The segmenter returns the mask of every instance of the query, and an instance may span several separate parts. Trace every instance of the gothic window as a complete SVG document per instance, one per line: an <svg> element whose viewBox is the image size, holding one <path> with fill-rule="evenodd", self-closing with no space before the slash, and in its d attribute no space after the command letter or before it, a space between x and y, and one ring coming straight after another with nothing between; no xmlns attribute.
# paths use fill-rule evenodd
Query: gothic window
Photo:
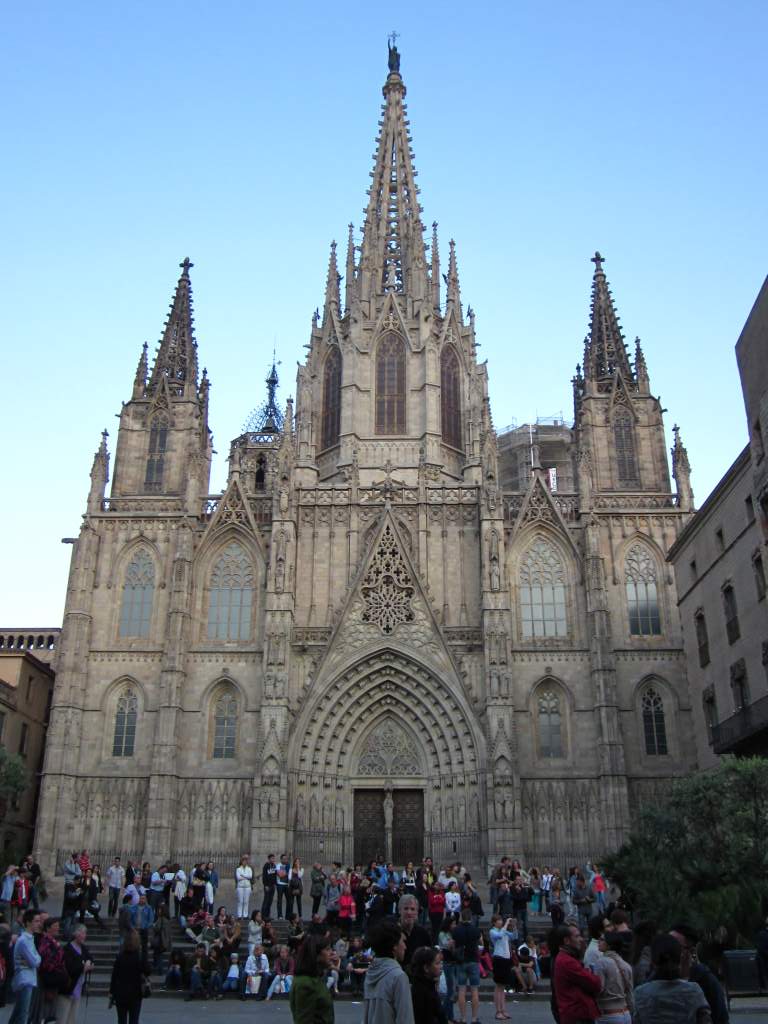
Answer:
<svg viewBox="0 0 768 1024"><path fill-rule="evenodd" d="M462 449L460 367L458 356L453 345L449 345L444 348L441 357L441 406L442 438L445 443L459 449Z"/></svg>
<svg viewBox="0 0 768 1024"><path fill-rule="evenodd" d="M165 416L158 416L153 419L150 429L149 445L145 478L145 489L151 493L162 491L164 468L164 461L167 447L168 421Z"/></svg>
<svg viewBox="0 0 768 1024"><path fill-rule="evenodd" d="M547 758L563 758L561 698L558 692L552 686L546 686L538 692L537 700L538 734L540 756Z"/></svg>
<svg viewBox="0 0 768 1024"><path fill-rule="evenodd" d="M246 640L250 639L254 581L252 564L242 545L232 541L225 549L213 568L210 585L207 634L209 640Z"/></svg>
<svg viewBox="0 0 768 1024"><path fill-rule="evenodd" d="M139 548L133 555L127 567L123 588L119 625L119 637L149 637L152 607L155 583L155 570L154 563L148 551L144 548Z"/></svg>
<svg viewBox="0 0 768 1024"><path fill-rule="evenodd" d="M752 561L757 596L757 600L760 601L764 599L766 595L766 579L763 560L761 552L758 550L753 554Z"/></svg>
<svg viewBox="0 0 768 1024"><path fill-rule="evenodd" d="M391 720L387 720L370 734L361 753L358 768L358 774L368 776L411 776L420 774L419 757L413 743L400 727Z"/></svg>
<svg viewBox="0 0 768 1024"><path fill-rule="evenodd" d="M633 546L627 554L625 564L625 581L629 618L630 634L637 636L660 635L661 629L657 585L657 571L655 562L646 548L639 544Z"/></svg>
<svg viewBox="0 0 768 1024"><path fill-rule="evenodd" d="M376 358L376 396L375 429L378 435L393 435L405 433L406 426L405 407L406 396L405 385L405 368L406 358L404 341L397 334L389 333L383 338L378 347Z"/></svg>
<svg viewBox="0 0 768 1024"><path fill-rule="evenodd" d="M730 674L734 705L734 710L737 712L749 706L750 698L746 664L745 659L742 658L730 666Z"/></svg>
<svg viewBox="0 0 768 1024"><path fill-rule="evenodd" d="M645 747L646 755L667 755L668 751L666 731L665 714L663 700L658 690L650 686L642 693L641 702Z"/></svg>
<svg viewBox="0 0 768 1024"><path fill-rule="evenodd" d="M732 585L726 584L722 590L723 603L726 626L726 631L729 644L735 643L740 637L740 629L735 592Z"/></svg>
<svg viewBox="0 0 768 1024"><path fill-rule="evenodd" d="M254 482L256 490L264 490L266 482L266 459L262 454L257 460Z"/></svg>
<svg viewBox="0 0 768 1024"><path fill-rule="evenodd" d="M321 448L326 449L335 445L339 442L341 406L342 359L338 348L332 347L326 359L323 378L323 394L321 440Z"/></svg>
<svg viewBox="0 0 768 1024"><path fill-rule="evenodd" d="M519 580L522 635L526 638L547 638L567 636L566 598L566 577L564 565L556 549L543 538L537 538L525 553L521 563Z"/></svg>
<svg viewBox="0 0 768 1024"><path fill-rule="evenodd" d="M138 703L138 698L131 688L125 690L117 702L114 729L112 754L116 757L129 757L134 755Z"/></svg>
<svg viewBox="0 0 768 1024"><path fill-rule="evenodd" d="M414 587L406 564L389 524L383 530L377 549L362 581L362 593L365 604L362 616L363 621L378 626L384 635L391 635L400 623L413 622L415 617L412 605Z"/></svg>
<svg viewBox="0 0 768 1024"><path fill-rule="evenodd" d="M695 614L694 619L699 662L701 668L706 667L710 661L708 631L704 612L700 609Z"/></svg>
<svg viewBox="0 0 768 1024"><path fill-rule="evenodd" d="M237 697L228 689L216 698L213 710L213 728L212 755L213 759L230 759L236 756L236 742L238 707Z"/></svg>
<svg viewBox="0 0 768 1024"><path fill-rule="evenodd" d="M614 416L613 421L614 442L619 484L638 486L639 482L632 417L627 409L619 409Z"/></svg>

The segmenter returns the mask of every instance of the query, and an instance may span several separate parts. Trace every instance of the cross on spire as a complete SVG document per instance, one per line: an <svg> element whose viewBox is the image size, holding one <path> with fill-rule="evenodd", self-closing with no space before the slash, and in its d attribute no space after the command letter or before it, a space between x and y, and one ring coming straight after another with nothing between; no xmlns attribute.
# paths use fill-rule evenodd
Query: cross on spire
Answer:
<svg viewBox="0 0 768 1024"><path fill-rule="evenodd" d="M604 259L598 250L590 260L595 264L596 272L602 272L603 268L602 266Z"/></svg>
<svg viewBox="0 0 768 1024"><path fill-rule="evenodd" d="M194 265L189 258L190 257L185 257L182 263L179 264L180 268L182 268L184 274L188 275L190 270Z"/></svg>

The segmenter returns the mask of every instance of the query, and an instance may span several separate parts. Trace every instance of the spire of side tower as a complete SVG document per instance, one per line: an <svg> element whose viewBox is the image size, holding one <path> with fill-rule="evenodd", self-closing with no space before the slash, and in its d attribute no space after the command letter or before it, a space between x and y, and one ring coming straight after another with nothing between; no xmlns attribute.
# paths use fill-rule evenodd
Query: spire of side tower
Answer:
<svg viewBox="0 0 768 1024"><path fill-rule="evenodd" d="M433 222L432 226L431 263L431 271L432 301L434 310L439 312L440 308L440 265L437 222Z"/></svg>
<svg viewBox="0 0 768 1024"><path fill-rule="evenodd" d="M180 265L182 270L157 352L146 391L149 396L157 389L163 377L167 379L171 397L195 399L197 392L197 348L193 332L192 295L189 271L193 265L188 257Z"/></svg>
<svg viewBox="0 0 768 1024"><path fill-rule="evenodd" d="M132 397L136 399L144 397L146 392L146 387L148 368L148 346L145 341L142 348L142 352L138 363L134 381L133 393Z"/></svg>
<svg viewBox="0 0 768 1024"><path fill-rule="evenodd" d="M324 317L332 307L338 314L340 302L339 284L340 278L338 271L336 253L336 241L331 242L325 297Z"/></svg>
<svg viewBox="0 0 768 1024"><path fill-rule="evenodd" d="M585 346L584 365L584 376L587 381L595 381L612 378L617 370L627 382L635 380L630 364L610 289L602 266L604 259L598 251L591 260L595 265L592 288L591 311L589 333Z"/></svg>
<svg viewBox="0 0 768 1024"><path fill-rule="evenodd" d="M446 276L446 306L452 303L455 307L457 314L461 317L461 308L460 289L456 255L455 248L455 241L451 239L449 245L449 259L448 272Z"/></svg>
<svg viewBox="0 0 768 1024"><path fill-rule="evenodd" d="M687 450L681 440L679 427L676 423L673 427L674 444L671 450L673 476L676 482L677 498L677 505L685 512L692 511L694 507L694 498L690 480L691 470Z"/></svg>
<svg viewBox="0 0 768 1024"><path fill-rule="evenodd" d="M348 227L348 239L346 261L345 294L345 307L347 310L351 308L353 297L355 293L356 277L354 232L354 228L351 222Z"/></svg>
<svg viewBox="0 0 768 1024"><path fill-rule="evenodd" d="M407 91L399 71L400 56L396 46L389 44L389 74L383 88L384 100L368 202L365 213L361 251L361 299L368 300L388 290L409 294L414 298L426 298L429 294L424 240L417 186L404 100Z"/></svg>

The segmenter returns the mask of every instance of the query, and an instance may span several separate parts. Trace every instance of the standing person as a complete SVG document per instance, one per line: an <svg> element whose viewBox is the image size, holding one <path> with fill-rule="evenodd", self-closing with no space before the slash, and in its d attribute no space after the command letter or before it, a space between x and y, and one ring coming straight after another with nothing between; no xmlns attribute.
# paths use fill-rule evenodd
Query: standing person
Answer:
<svg viewBox="0 0 768 1024"><path fill-rule="evenodd" d="M432 939L430 933L417 922L419 911L418 901L414 895L407 893L400 897L398 904L399 923L406 940L406 949L403 959L403 963L406 967L410 964L417 949L432 945Z"/></svg>
<svg viewBox="0 0 768 1024"><path fill-rule="evenodd" d="M552 981L553 997L556 1003L559 1016L559 1024L581 1024L598 1020L600 1012L595 998L601 990L602 983L600 978L583 966L581 961L584 954L585 942L578 927L574 925L562 925L555 930L558 946Z"/></svg>
<svg viewBox="0 0 768 1024"><path fill-rule="evenodd" d="M466 1010L466 990L469 985L471 1000L471 1021L477 1021L479 1013L479 983L478 945L480 938L480 930L472 923L470 910L464 910L461 914L461 923L453 929L452 934L457 965L457 1001L459 1017L464 1022Z"/></svg>
<svg viewBox="0 0 768 1024"><path fill-rule="evenodd" d="M683 950L679 942L671 935L664 934L656 937L651 946L651 955L654 980L639 985L634 991L636 1024L657 1024L661 1021L673 1021L680 1024L711 1024L710 1008L703 991L697 983L681 980L681 964Z"/></svg>
<svg viewBox="0 0 768 1024"><path fill-rule="evenodd" d="M303 877L304 871L299 858L295 858L290 868L288 885L286 915L289 921L292 917L295 910L300 919L303 915L302 906L303 884Z"/></svg>
<svg viewBox="0 0 768 1024"><path fill-rule="evenodd" d="M187 890L187 875L178 863L173 866L174 873L173 886L174 908L174 916L178 918L182 917L182 902L192 893Z"/></svg>
<svg viewBox="0 0 768 1024"><path fill-rule="evenodd" d="M112 971L109 992L117 1011L118 1024L138 1024L140 1016L142 1002L150 973L149 965L140 952L140 940L137 932L133 930L127 935L122 951L116 956Z"/></svg>
<svg viewBox="0 0 768 1024"><path fill-rule="evenodd" d="M42 960L36 948L35 937L40 931L40 917L34 910L25 910L21 916L22 931L13 948L13 957L14 973L11 986L16 995L16 1002L7 1024L26 1024L34 991L37 986L37 970Z"/></svg>
<svg viewBox="0 0 768 1024"><path fill-rule="evenodd" d="M436 881L430 888L428 895L428 901L429 919L431 924L433 938L435 941L443 920L445 916L445 897L442 885Z"/></svg>
<svg viewBox="0 0 768 1024"><path fill-rule="evenodd" d="M575 884L573 885L572 896L572 900L577 910L579 923L579 928L583 931L587 929L589 921L592 915L595 898L592 888L581 871L577 871Z"/></svg>
<svg viewBox="0 0 768 1024"><path fill-rule="evenodd" d="M599 941L600 955L592 966L593 971L602 979L603 988L596 998L600 1012L597 1024L631 1024L634 1007L632 967L622 958L622 952L626 949L622 934L617 932L607 932Z"/></svg>
<svg viewBox="0 0 768 1024"><path fill-rule="evenodd" d="M299 947L296 958L294 979L289 996L289 1004L293 1018L294 1024L334 1024L334 1011L332 997L325 980L325 976L331 965L333 954L329 939L323 937L307 936Z"/></svg>
<svg viewBox="0 0 768 1024"><path fill-rule="evenodd" d="M271 913L271 907L275 892L277 868L275 862L275 854L269 854L267 860L264 864L262 870L262 882L264 893L261 911L263 918L269 918Z"/></svg>
<svg viewBox="0 0 768 1024"><path fill-rule="evenodd" d="M140 895L138 904L131 907L130 911L132 928L136 930L140 936L141 952L141 956L142 960L146 961L147 957L149 929L155 921L155 916L152 907L148 904L146 895Z"/></svg>
<svg viewBox="0 0 768 1024"><path fill-rule="evenodd" d="M413 1004L408 979L400 964L405 954L406 940L399 923L385 918L369 931L369 941L375 955L374 961L366 974L364 986L364 1007L363 1024L384 1024L388 1022L395 1024L414 1024Z"/></svg>
<svg viewBox="0 0 768 1024"><path fill-rule="evenodd" d="M713 1024L728 1024L729 1014L726 997L721 984L710 968L697 960L697 951L698 935L694 929L685 924L675 924L668 933L679 942L682 951L681 966L681 977L697 984L701 987L709 1006ZM622 936L626 941L626 933Z"/></svg>
<svg viewBox="0 0 768 1024"><path fill-rule="evenodd" d="M249 915L249 902L252 889L253 879L253 870L249 863L249 859L247 855L242 855L238 866L235 873L237 903L236 916L241 919L247 919Z"/></svg>
<svg viewBox="0 0 768 1024"><path fill-rule="evenodd" d="M64 949L64 963L68 978L68 983L65 992L60 992L56 1002L56 1024L74 1024L82 995L93 967L93 959L85 943L87 932L84 925L78 925L75 929L72 939Z"/></svg>
<svg viewBox="0 0 768 1024"><path fill-rule="evenodd" d="M442 968L442 955L439 949L424 947L417 950L411 962L411 990L414 1018L421 1024L448 1024L448 1018L443 1008L437 990L437 986Z"/></svg>
<svg viewBox="0 0 768 1024"><path fill-rule="evenodd" d="M64 951L59 941L59 920L55 918L47 918L43 923L38 949L41 959L41 963L38 974L38 980L42 995L42 1020L50 1020L57 1015L55 1011L55 1001L60 992L65 991L68 987L68 978L64 961Z"/></svg>
<svg viewBox="0 0 768 1024"><path fill-rule="evenodd" d="M275 879L275 884L277 899L277 918L282 920L284 909L286 912L286 917L288 908L287 900L290 871L290 865L287 853L283 853L278 864Z"/></svg>
<svg viewBox="0 0 768 1024"><path fill-rule="evenodd" d="M126 873L120 862L120 856L114 858L113 864L108 867L106 874L106 879L109 893L108 900L108 917L116 917L119 902L122 891L125 884Z"/></svg>
<svg viewBox="0 0 768 1024"><path fill-rule="evenodd" d="M554 877L553 874L548 866L543 866L540 882L540 888L542 904L541 910L544 914L549 912L549 898Z"/></svg>
<svg viewBox="0 0 768 1024"><path fill-rule="evenodd" d="M310 895L312 899L312 916L318 913L320 905L325 889L326 875L320 863L316 862L312 868L310 876Z"/></svg>
<svg viewBox="0 0 768 1024"><path fill-rule="evenodd" d="M340 899L342 890L338 880L335 874L331 874L326 885L325 891L326 921L329 927L334 927L337 923L340 906Z"/></svg>
<svg viewBox="0 0 768 1024"><path fill-rule="evenodd" d="M510 918L503 920L500 915L495 915L492 919L492 926L489 935L492 946L492 963L494 986L495 1020L507 1020L511 1017L505 1013L505 992L512 986L513 970L512 952L510 944L517 940L518 934L514 927L514 919Z"/></svg>

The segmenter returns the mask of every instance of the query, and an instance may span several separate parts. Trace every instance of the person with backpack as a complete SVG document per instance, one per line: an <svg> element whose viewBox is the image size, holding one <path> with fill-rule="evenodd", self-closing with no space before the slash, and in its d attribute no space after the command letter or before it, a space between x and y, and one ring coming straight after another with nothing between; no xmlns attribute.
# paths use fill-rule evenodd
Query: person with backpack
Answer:
<svg viewBox="0 0 768 1024"><path fill-rule="evenodd" d="M466 909L461 912L461 923L453 928L452 935L454 946L454 956L456 961L457 999L459 1017L463 1022L466 1011L466 989L470 988L472 1021L477 1021L479 1013L479 986L480 982L478 958L478 946L481 936L480 929L473 924L471 911Z"/></svg>

